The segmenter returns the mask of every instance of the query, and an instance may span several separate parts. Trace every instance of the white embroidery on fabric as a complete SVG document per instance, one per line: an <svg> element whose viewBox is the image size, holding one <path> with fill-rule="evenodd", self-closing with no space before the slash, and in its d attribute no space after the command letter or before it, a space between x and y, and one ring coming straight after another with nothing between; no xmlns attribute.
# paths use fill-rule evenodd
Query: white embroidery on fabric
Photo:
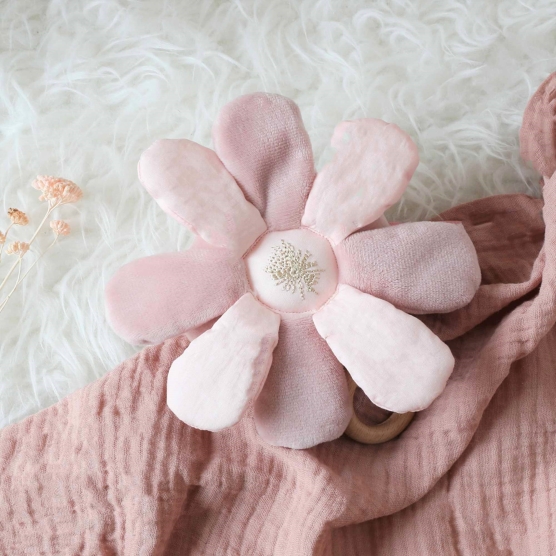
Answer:
<svg viewBox="0 0 556 556"><path fill-rule="evenodd" d="M264 270L271 275L277 286L282 285L283 290L291 292L292 294L299 293L302 299L305 299L306 292L319 293L314 289L320 278L320 274L325 270L318 268L318 262L310 260L314 257L307 249L304 254L301 249L297 249L294 245L282 239L281 244L272 248L274 252Z"/></svg>

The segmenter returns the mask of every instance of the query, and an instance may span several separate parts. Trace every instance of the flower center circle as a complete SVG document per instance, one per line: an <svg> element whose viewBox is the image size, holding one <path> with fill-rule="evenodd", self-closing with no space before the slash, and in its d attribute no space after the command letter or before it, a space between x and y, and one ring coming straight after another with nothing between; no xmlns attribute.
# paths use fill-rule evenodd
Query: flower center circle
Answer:
<svg viewBox="0 0 556 556"><path fill-rule="evenodd" d="M336 261L332 248L327 239L307 229L294 229L280 232L270 232L264 235L245 258L248 277L254 294L266 305L279 312L292 312L296 313L315 311L325 303L335 291L338 280L338 273Z"/></svg>
<svg viewBox="0 0 556 556"><path fill-rule="evenodd" d="M298 293L305 300L305 293L318 293L315 289L321 274L324 270L318 267L318 263L312 260L313 254L308 250L303 251L296 248L293 244L282 239L280 245L272 247L273 253L269 260L269 264L265 268L265 272L271 275L277 286L282 285L284 290L294 294Z"/></svg>

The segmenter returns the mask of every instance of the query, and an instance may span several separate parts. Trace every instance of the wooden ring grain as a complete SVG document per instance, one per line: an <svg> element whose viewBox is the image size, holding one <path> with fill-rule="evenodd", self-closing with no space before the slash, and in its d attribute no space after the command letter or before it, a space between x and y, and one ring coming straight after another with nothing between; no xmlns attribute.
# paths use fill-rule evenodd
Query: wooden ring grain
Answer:
<svg viewBox="0 0 556 556"><path fill-rule="evenodd" d="M383 422L376 425L366 425L358 418L354 411L351 419L345 431L346 435L355 441L366 444L378 444L386 442L394 438L406 429L414 417L414 413L410 412L401 414L393 413ZM346 371L351 402L353 406L353 400L357 385Z"/></svg>

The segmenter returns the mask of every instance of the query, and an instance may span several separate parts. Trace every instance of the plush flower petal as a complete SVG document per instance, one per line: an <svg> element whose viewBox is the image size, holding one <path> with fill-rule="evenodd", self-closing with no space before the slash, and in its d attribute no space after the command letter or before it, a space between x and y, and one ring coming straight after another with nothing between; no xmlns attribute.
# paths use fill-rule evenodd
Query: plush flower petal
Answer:
<svg viewBox="0 0 556 556"><path fill-rule="evenodd" d="M312 316L318 332L326 341L338 359L347 369L354 380L372 402L381 408L400 413L423 410L442 392L454 366L454 359L449 348L418 319L399 310L389 303L345 285L340 285L337 293L326 305Z"/></svg>
<svg viewBox="0 0 556 556"><path fill-rule="evenodd" d="M123 266L107 284L105 295L107 317L115 332L132 344L144 344L157 343L201 325L222 314L249 289L243 262L225 258L222 250L197 248L195 243L188 251L158 255L140 259Z"/></svg>
<svg viewBox="0 0 556 556"><path fill-rule="evenodd" d="M190 329L185 332L185 335L190 342L211 328L221 315L218 317L214 318L196 327Z"/></svg>
<svg viewBox="0 0 556 556"><path fill-rule="evenodd" d="M368 231L360 231L349 236L335 248L340 274L340 281L393 304L399 309L415 314L432 313L446 313L460 308L468 304L474 296L481 282L481 271L474 246L462 225L458 223L436 222L420 222L404 224Z"/></svg>
<svg viewBox="0 0 556 556"><path fill-rule="evenodd" d="M193 427L204 430L217 431L230 427L240 420L249 402L258 396L272 363L272 353L277 343L280 317L257 301L251 294L247 293L241 298L206 332L195 339L179 358L175 360L169 371L167 401L169 407L180 420Z"/></svg>
<svg viewBox="0 0 556 556"><path fill-rule="evenodd" d="M299 318L282 319L280 327L279 339L269 376L255 404L255 421L258 432L265 441L273 445L302 449L335 439L342 435L346 428L352 415L352 409L344 370L326 343L318 334L309 315Z"/></svg>
<svg viewBox="0 0 556 556"><path fill-rule="evenodd" d="M175 218L211 245L228 249L238 255L242 255L255 240L266 230L266 226L260 214L254 206L248 202L239 187L213 151L195 143L184 139L175 140L163 139L156 142L142 154L138 167L140 181L164 211Z"/></svg>
<svg viewBox="0 0 556 556"><path fill-rule="evenodd" d="M353 121L343 122L336 127L332 140L332 146L337 149L334 159L319 172L308 198L302 223L328 237L333 244L337 244L352 232L369 224L380 218L384 211L399 200L418 164L418 152L416 146L408 135L395 125L374 119L363 119Z"/></svg>
<svg viewBox="0 0 556 556"><path fill-rule="evenodd" d="M315 174L311 145L297 105L291 100L276 94L257 93L240 97L226 105L221 111L213 129L213 136L216 152L243 190L248 200L258 208L271 230L281 230L299 227L308 193L314 180Z"/></svg>

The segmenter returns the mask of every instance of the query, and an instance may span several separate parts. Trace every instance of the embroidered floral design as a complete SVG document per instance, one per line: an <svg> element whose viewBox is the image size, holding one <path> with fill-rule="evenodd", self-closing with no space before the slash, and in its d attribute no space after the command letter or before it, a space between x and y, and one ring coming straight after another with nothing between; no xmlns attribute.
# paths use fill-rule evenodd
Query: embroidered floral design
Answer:
<svg viewBox="0 0 556 556"><path fill-rule="evenodd" d="M297 249L294 245L281 239L281 245L273 247L274 254L271 257L268 266L264 268L266 272L271 275L277 286L283 285L283 290L293 293L299 292L302 299L305 299L305 292L317 293L314 288L317 284L321 274L325 270L318 268L318 262L310 260L314 257L307 249L304 254L301 249Z"/></svg>

